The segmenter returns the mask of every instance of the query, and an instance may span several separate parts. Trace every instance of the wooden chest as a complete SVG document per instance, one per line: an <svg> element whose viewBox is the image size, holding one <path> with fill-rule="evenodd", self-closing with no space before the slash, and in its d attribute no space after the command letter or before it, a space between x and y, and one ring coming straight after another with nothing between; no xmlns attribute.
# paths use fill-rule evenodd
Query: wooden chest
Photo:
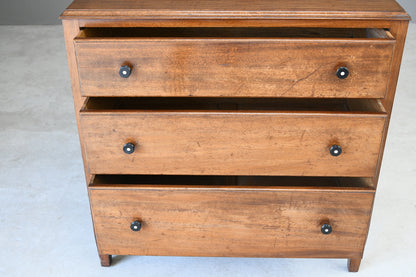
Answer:
<svg viewBox="0 0 416 277"><path fill-rule="evenodd" d="M111 255L163 255L194 256L347 258L349 271L358 271L368 231L409 18L403 9L393 0L351 1L322 0L278 1L209 0L131 1L75 0L62 15L73 93L97 247L103 267L111 265Z"/></svg>

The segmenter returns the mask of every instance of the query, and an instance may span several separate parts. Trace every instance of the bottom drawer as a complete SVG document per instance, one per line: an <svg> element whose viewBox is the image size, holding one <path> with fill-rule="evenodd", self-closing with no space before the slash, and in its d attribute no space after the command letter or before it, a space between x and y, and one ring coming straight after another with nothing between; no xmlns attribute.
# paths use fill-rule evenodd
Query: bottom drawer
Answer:
<svg viewBox="0 0 416 277"><path fill-rule="evenodd" d="M101 254L126 255L212 256L259 257L319 257L334 258L361 257L366 238L373 201L374 191L366 178L234 177L210 176L106 176L95 176L89 187L90 200L98 249ZM130 223L140 221L135 225Z"/></svg>

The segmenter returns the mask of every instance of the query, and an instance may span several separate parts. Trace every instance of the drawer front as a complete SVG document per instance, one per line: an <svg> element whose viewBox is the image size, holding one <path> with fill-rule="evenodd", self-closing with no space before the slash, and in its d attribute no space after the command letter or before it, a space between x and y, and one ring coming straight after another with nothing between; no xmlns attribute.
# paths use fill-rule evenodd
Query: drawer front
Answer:
<svg viewBox="0 0 416 277"><path fill-rule="evenodd" d="M373 199L373 192L365 190L339 189L310 189L242 187L238 188L228 187L195 187L137 186L123 187L111 186L90 188L90 198L96 238L100 253L126 255L213 256L287 257L329 257L334 258L361 257L367 233ZM323 234L321 228L324 223L329 223L333 231L329 234ZM131 231L131 224L138 220L141 224L141 231Z"/></svg>
<svg viewBox="0 0 416 277"><path fill-rule="evenodd" d="M379 114L328 113L240 112L149 112L132 111L128 112L81 112L80 121L89 169L92 174L133 174L250 175L327 176L374 176L379 153L382 133L385 122L385 115ZM331 156L330 149L333 144L341 147L341 156ZM135 152L129 154L123 153L123 146L127 143L133 143Z"/></svg>
<svg viewBox="0 0 416 277"><path fill-rule="evenodd" d="M118 39L88 39L75 41L82 96L181 96L234 97L302 97L372 98L381 98L385 96L388 81L394 40L319 39L143 39ZM127 65L132 68L129 78L120 78L119 71L122 65ZM341 67L347 67L349 74L346 79L337 78L336 70Z"/></svg>

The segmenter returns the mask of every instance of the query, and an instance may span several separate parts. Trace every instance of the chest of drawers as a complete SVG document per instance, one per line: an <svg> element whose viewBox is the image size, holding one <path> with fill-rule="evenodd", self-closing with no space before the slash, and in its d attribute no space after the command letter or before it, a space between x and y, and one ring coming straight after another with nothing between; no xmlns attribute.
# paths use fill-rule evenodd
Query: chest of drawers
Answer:
<svg viewBox="0 0 416 277"><path fill-rule="evenodd" d="M62 15L75 106L97 247L102 266L110 266L112 255L137 255L346 258L350 271L358 271L368 231L409 18L403 9L393 0L357 1L308 0L210 1L206 0L148 1L122 1L75 0Z"/></svg>

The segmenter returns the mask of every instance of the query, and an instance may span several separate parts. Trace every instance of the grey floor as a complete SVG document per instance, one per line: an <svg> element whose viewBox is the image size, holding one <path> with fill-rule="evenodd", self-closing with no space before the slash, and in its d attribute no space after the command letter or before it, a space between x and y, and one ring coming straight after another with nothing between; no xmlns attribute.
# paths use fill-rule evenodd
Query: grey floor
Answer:
<svg viewBox="0 0 416 277"><path fill-rule="evenodd" d="M0 240L0 276L209 276L416 276L416 107L416 94L414 90L416 75L416 25L411 23L409 31L394 110L368 239L360 272L355 274L346 271L346 260L304 259L216 258L172 257L115 257L114 266L107 268L100 267L93 234L75 119L62 30L61 26L0 26Z"/></svg>

